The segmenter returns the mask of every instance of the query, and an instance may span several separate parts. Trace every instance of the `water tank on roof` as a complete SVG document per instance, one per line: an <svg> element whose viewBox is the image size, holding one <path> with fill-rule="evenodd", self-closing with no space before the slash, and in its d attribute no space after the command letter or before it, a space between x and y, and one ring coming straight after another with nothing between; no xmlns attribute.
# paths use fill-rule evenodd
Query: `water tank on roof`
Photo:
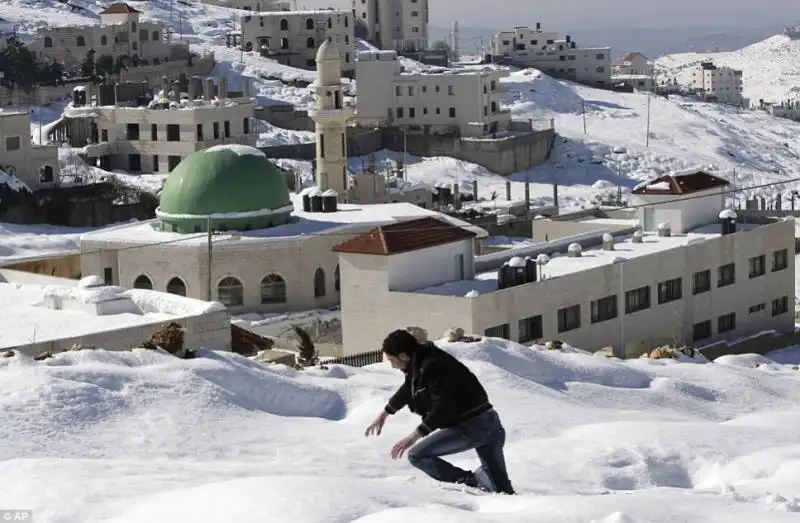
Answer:
<svg viewBox="0 0 800 523"><path fill-rule="evenodd" d="M338 208L338 194L334 189L329 189L322 194L322 212L328 213L333 212L337 212Z"/></svg>
<svg viewBox="0 0 800 523"><path fill-rule="evenodd" d="M725 209L720 212L718 216L721 223L721 235L727 235L732 234L736 232L737 215L736 212L730 209Z"/></svg>
<svg viewBox="0 0 800 523"><path fill-rule="evenodd" d="M85 88L79 87L75 87L73 90L73 107L82 107L86 106L87 102L86 96L86 92Z"/></svg>
<svg viewBox="0 0 800 523"><path fill-rule="evenodd" d="M310 204L310 211L315 213L322 212L323 208L322 199L322 191L317 187L313 187L308 193Z"/></svg>
<svg viewBox="0 0 800 523"><path fill-rule="evenodd" d="M537 281L537 261L531 257L527 257L525 261L525 277L526 283L532 283Z"/></svg>
<svg viewBox="0 0 800 523"><path fill-rule="evenodd" d="M513 274L513 268L509 267L508 263L504 263L498 270L498 289L504 289L513 286L511 279Z"/></svg>
<svg viewBox="0 0 800 523"><path fill-rule="evenodd" d="M510 276L513 286L521 285L526 283L526 261L521 257L514 257L509 260L508 264L511 271Z"/></svg>
<svg viewBox="0 0 800 523"><path fill-rule="evenodd" d="M308 193L306 193L302 195L302 208L304 212L311 212L311 208L310 197Z"/></svg>

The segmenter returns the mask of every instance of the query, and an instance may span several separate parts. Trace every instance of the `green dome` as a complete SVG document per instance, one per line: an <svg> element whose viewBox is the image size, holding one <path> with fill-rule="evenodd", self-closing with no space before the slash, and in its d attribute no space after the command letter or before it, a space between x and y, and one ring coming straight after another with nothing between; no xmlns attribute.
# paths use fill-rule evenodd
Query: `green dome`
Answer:
<svg viewBox="0 0 800 523"><path fill-rule="evenodd" d="M243 145L220 145L194 152L182 160L166 179L160 194L160 204L155 214L162 221L162 230L184 233L207 232L209 216L214 230L238 230L259 229L287 223L293 210L289 190L279 169L258 149Z"/></svg>

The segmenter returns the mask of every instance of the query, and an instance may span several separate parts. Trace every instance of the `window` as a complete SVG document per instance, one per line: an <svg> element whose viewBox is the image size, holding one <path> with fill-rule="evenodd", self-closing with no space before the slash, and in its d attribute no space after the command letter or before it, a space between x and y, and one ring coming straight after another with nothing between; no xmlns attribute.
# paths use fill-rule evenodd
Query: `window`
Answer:
<svg viewBox="0 0 800 523"><path fill-rule="evenodd" d="M753 305L749 307L749 313L751 314L759 312L765 310L767 304L763 303L758 303L760 304Z"/></svg>
<svg viewBox="0 0 800 523"><path fill-rule="evenodd" d="M260 288L261 290L261 304L284 303L287 301L286 292L286 284L284 279L280 276L276 274L269 274L261 280Z"/></svg>
<svg viewBox="0 0 800 523"><path fill-rule="evenodd" d="M710 270L705 270L694 273L693 278L693 295L695 295L706 292L710 291L711 286L710 281Z"/></svg>
<svg viewBox="0 0 800 523"><path fill-rule="evenodd" d="M167 141L174 142L180 141L180 125L176 124L167 124Z"/></svg>
<svg viewBox="0 0 800 523"><path fill-rule="evenodd" d="M77 47L85 47L85 37L83 36L79 36L77 37L77 41L76 43Z"/></svg>
<svg viewBox="0 0 800 523"><path fill-rule="evenodd" d="M454 90L454 86L452 85L448 85L448 95L453 96L455 95Z"/></svg>
<svg viewBox="0 0 800 523"><path fill-rule="evenodd" d="M174 277L170 279L166 287L166 292L172 294L182 296L186 296L186 287L185 283L179 277Z"/></svg>
<svg viewBox="0 0 800 523"><path fill-rule="evenodd" d="M414 86L408 86L408 95L410 96L414 96Z"/></svg>
<svg viewBox="0 0 800 523"><path fill-rule="evenodd" d="M403 118L404 116L404 108L400 107L398 107L396 113L397 111L397 117L399 118Z"/></svg>
<svg viewBox="0 0 800 523"><path fill-rule="evenodd" d="M521 319L518 322L518 334L519 342L523 343L543 338L543 324L541 315L537 315Z"/></svg>
<svg viewBox="0 0 800 523"><path fill-rule="evenodd" d="M53 47L53 42L52 38L48 36L49 37L45 37L44 42L44 46L45 48L49 48Z"/></svg>
<svg viewBox="0 0 800 523"><path fill-rule="evenodd" d="M335 292L340 292L341 288L340 275L340 267L338 263L335 268L334 275L334 288Z"/></svg>
<svg viewBox="0 0 800 523"><path fill-rule="evenodd" d="M151 124L151 141L158 141L158 134L157 130L158 130L157 124Z"/></svg>
<svg viewBox="0 0 800 523"><path fill-rule="evenodd" d="M226 277L219 282L218 287L218 300L224 305L228 307L243 305L243 286L240 280L234 277Z"/></svg>
<svg viewBox="0 0 800 523"><path fill-rule="evenodd" d="M103 129L102 131L101 129L101 141L104 142L108 142L108 131L107 129Z"/></svg>
<svg viewBox="0 0 800 523"><path fill-rule="evenodd" d="M129 170L131 171L141 171L141 154L128 154Z"/></svg>
<svg viewBox="0 0 800 523"><path fill-rule="evenodd" d="M313 30L315 27L314 20L311 18L307 18L305 24L306 30Z"/></svg>
<svg viewBox="0 0 800 523"><path fill-rule="evenodd" d="M575 305L565 308L559 309L557 313L558 317L558 332L561 333L571 331L580 328L581 323L580 318L580 305Z"/></svg>
<svg viewBox="0 0 800 523"><path fill-rule="evenodd" d="M152 160L153 168L153 172L159 172L159 159L158 155L153 155Z"/></svg>
<svg viewBox="0 0 800 523"><path fill-rule="evenodd" d="M402 96L402 91L401 86L395 86L395 95L398 96Z"/></svg>
<svg viewBox="0 0 800 523"><path fill-rule="evenodd" d="M157 41L161 38L160 37L159 31L152 31L152 36L151 40L153 41Z"/></svg>
<svg viewBox="0 0 800 523"><path fill-rule="evenodd" d="M605 59L605 55L603 53L599 53L597 54L596 55L596 60L603 60Z"/></svg>
<svg viewBox="0 0 800 523"><path fill-rule="evenodd" d="M213 122L213 138L215 139L219 139L220 135L220 133L219 122Z"/></svg>
<svg viewBox="0 0 800 523"><path fill-rule="evenodd" d="M280 44L280 48L283 50L289 49L289 42L288 38L283 37L285 38L281 38Z"/></svg>
<svg viewBox="0 0 800 523"><path fill-rule="evenodd" d="M419 15L419 11L413 10L411 12L411 17L418 17Z"/></svg>
<svg viewBox="0 0 800 523"><path fill-rule="evenodd" d="M225 120L227 121L224 121L224 137L227 138L231 136L231 134L230 121Z"/></svg>
<svg viewBox="0 0 800 523"><path fill-rule="evenodd" d="M772 316L774 317L788 312L788 296L785 296L772 300Z"/></svg>
<svg viewBox="0 0 800 523"><path fill-rule="evenodd" d="M313 49L316 47L314 38L310 37L306 39L308 40L307 41L306 44L307 48L312 49Z"/></svg>
<svg viewBox="0 0 800 523"><path fill-rule="evenodd" d="M135 279L133 284L133 288L140 289L152 290L153 286L152 282L148 276L144 275L140 275Z"/></svg>
<svg viewBox="0 0 800 523"><path fill-rule="evenodd" d="M761 255L749 258L749 278L752 279L764 275L766 272L766 266L765 255Z"/></svg>
<svg viewBox="0 0 800 523"><path fill-rule="evenodd" d="M243 120L243 134L250 134L250 118L248 117L244 117Z"/></svg>
<svg viewBox="0 0 800 523"><path fill-rule="evenodd" d="M625 303L626 315L650 308L650 287L646 286L629 291L628 290L625 295L626 305Z"/></svg>
<svg viewBox="0 0 800 523"><path fill-rule="evenodd" d="M449 117L451 118L455 118L456 116L456 111L455 107L450 107L449 110Z"/></svg>
<svg viewBox="0 0 800 523"><path fill-rule="evenodd" d="M170 172L176 167L179 165L182 159L181 156L173 155L169 155L168 158L168 169Z"/></svg>
<svg viewBox="0 0 800 523"><path fill-rule="evenodd" d="M126 125L126 140L139 140L139 125L134 123L130 123Z"/></svg>
<svg viewBox="0 0 800 523"><path fill-rule="evenodd" d="M325 146L325 136L324 134L320 134L319 139L319 153L321 158L325 158L326 147Z"/></svg>
<svg viewBox="0 0 800 523"><path fill-rule="evenodd" d="M411 107L413 108L409 108L409 118L415 118L415 108Z"/></svg>
<svg viewBox="0 0 800 523"><path fill-rule="evenodd" d="M730 313L718 317L718 327L717 329L719 334L726 332L736 329L736 322L735 313Z"/></svg>
<svg viewBox="0 0 800 523"><path fill-rule="evenodd" d="M314 284L314 298L324 297L326 293L325 276L324 270L321 268L317 268L314 274L313 282Z"/></svg>
<svg viewBox="0 0 800 523"><path fill-rule="evenodd" d="M50 183L54 181L54 172L53 167L49 165L46 165L41 168L39 173L40 175L40 182L46 183Z"/></svg>
<svg viewBox="0 0 800 523"><path fill-rule="evenodd" d="M718 267L718 287L722 287L734 284L735 282L735 263L731 263Z"/></svg>
<svg viewBox="0 0 800 523"><path fill-rule="evenodd" d="M203 141L203 125L201 124L197 124L196 127L196 141Z"/></svg>
<svg viewBox="0 0 800 523"><path fill-rule="evenodd" d="M712 325L710 319L705 321L694 324L693 329L693 341L698 341L712 337Z"/></svg>
<svg viewBox="0 0 800 523"><path fill-rule="evenodd" d="M658 303L662 304L681 299L682 297L682 278L675 278L658 283Z"/></svg>
<svg viewBox="0 0 800 523"><path fill-rule="evenodd" d="M104 270L104 279L105 285L113 285L113 269L110 267L105 267Z"/></svg>
<svg viewBox="0 0 800 523"><path fill-rule="evenodd" d="M6 151L15 151L21 149L21 138L18 136L13 136L11 137L6 137L5 142L5 147Z"/></svg>
<svg viewBox="0 0 800 523"><path fill-rule="evenodd" d="M510 335L510 324L506 323L501 325L496 326L485 329L484 336L489 337L509 339Z"/></svg>
<svg viewBox="0 0 800 523"><path fill-rule="evenodd" d="M288 31L289 27L288 26L288 20L286 19L281 19L280 22L280 30L283 31Z"/></svg>
<svg viewBox="0 0 800 523"><path fill-rule="evenodd" d="M590 305L591 309L591 323L593 324L612 319L618 317L617 295L611 295L609 296L592 301Z"/></svg>
<svg viewBox="0 0 800 523"><path fill-rule="evenodd" d="M772 272L782 270L788 268L788 249L781 249L783 250L773 251Z"/></svg>

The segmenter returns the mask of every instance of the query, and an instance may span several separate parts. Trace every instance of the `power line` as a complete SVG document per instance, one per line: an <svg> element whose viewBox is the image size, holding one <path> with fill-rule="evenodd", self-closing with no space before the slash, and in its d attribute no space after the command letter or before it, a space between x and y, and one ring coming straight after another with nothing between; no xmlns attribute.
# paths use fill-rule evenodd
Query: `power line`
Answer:
<svg viewBox="0 0 800 523"><path fill-rule="evenodd" d="M200 238L207 238L208 232L194 234L188 234L180 238L125 246L121 247L81 251L80 255L87 254L98 254L110 252L118 252L174 244ZM751 190L771 187L799 181L800 177L799 177L752 186L735 188L728 193L733 194ZM443 224L439 226L413 227L404 228L400 226L392 229L392 233L410 231L412 232L449 229L451 225ZM334 236L350 237L359 235L352 232L329 232L323 231L297 235L301 237ZM683 197L679 197L661 201L659 205L669 203L708 197L708 193ZM654 205L650 203L643 203L639 204L611 207L610 210L633 210ZM545 217L539 218L515 217L503 223L508 224L549 219ZM215 234L221 235L219 231Z"/></svg>

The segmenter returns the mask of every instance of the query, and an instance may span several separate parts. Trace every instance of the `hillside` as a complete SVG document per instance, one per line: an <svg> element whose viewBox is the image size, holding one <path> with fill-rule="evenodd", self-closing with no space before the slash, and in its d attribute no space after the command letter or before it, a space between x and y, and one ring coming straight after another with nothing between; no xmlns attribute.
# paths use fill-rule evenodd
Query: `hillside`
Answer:
<svg viewBox="0 0 800 523"><path fill-rule="evenodd" d="M419 419L404 411L389 420L382 436L365 440L363 431L402 379L384 363L362 369L342 367L296 371L280 366L264 367L230 353L200 351L197 360L182 360L153 351L115 352L95 351L67 352L40 363L18 356L0 359L0 472L4 479L2 506L33 508L38 523L398 523L433 517L443 523L675 523L791 522L800 510L798 427L800 423L800 373L790 365L800 362L797 352L783 351L768 358L757 356L726 357L707 364L664 360L608 360L585 354L531 349L493 338L477 343L444 345L480 376L507 429L506 458L518 496L474 496L441 487L414 470L406 460L390 460L390 446L415 427ZM453 459L458 466L475 467L478 459L469 453Z"/></svg>
<svg viewBox="0 0 800 523"><path fill-rule="evenodd" d="M679 82L688 80L690 67L708 59L713 60L715 64L741 69L743 73L743 83L744 95L757 104L759 99L772 102L779 102L789 98L793 99L800 95L800 41L793 41L782 35L776 35L733 52L709 53L684 53L665 56L656 61L658 76L677 77Z"/></svg>

